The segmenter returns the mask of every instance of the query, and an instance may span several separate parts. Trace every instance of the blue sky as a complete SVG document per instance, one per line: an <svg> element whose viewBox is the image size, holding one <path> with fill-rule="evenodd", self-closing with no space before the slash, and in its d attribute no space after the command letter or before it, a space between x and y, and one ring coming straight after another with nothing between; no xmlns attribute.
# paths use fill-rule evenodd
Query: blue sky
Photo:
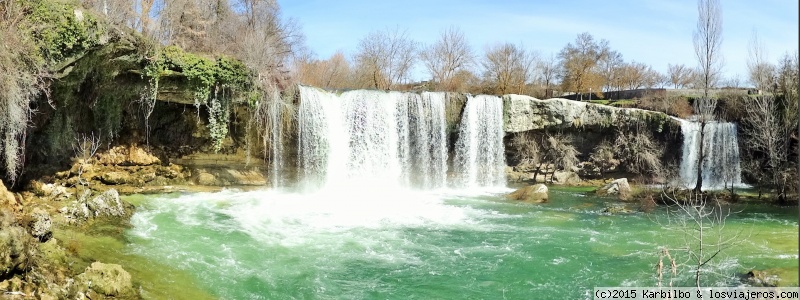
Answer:
<svg viewBox="0 0 800 300"><path fill-rule="evenodd" d="M665 72L668 64L682 63L691 66L696 65L692 42L692 33L696 25L697 13L696 0L613 0L609 1L589 0L539 1L505 0L488 1L468 0L415 0L393 1L367 0L279 0L284 17L292 18L302 27L308 47L321 58L327 58L339 49L351 56L356 50L358 41L372 31L398 27L405 29L410 37L421 44L431 44L437 39L441 31L450 26L456 26L464 32L476 53L481 56L486 46L504 42L520 43L544 56L556 54L568 43L574 41L579 33L588 32L598 39L607 39L612 49L621 53L626 61L637 61L652 65L657 71ZM722 0L724 72L728 78L737 75L745 82L748 43L755 29L768 51L769 59L775 61L788 51L793 53L798 48L798 0ZM418 69L414 74L415 79L424 79L424 73Z"/></svg>

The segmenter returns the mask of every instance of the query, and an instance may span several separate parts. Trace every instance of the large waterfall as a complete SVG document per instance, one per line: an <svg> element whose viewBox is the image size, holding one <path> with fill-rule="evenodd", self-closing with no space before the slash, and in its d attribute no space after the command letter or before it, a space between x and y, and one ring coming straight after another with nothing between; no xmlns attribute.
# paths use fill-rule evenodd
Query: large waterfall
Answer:
<svg viewBox="0 0 800 300"><path fill-rule="evenodd" d="M331 187L342 188L362 188L411 187L425 189L434 189L446 187L496 187L505 185L502 110L502 101L499 97L482 95L468 98L459 129L459 137L454 150L453 168L449 168L447 124L445 120L446 110L446 93L410 93L357 90L336 94L315 88L300 86L301 99L298 114L298 159L302 174L301 184L308 189ZM448 173L453 180L448 183Z"/></svg>
<svg viewBox="0 0 800 300"><path fill-rule="evenodd" d="M737 128L734 123L716 122L710 122L705 125L703 137L703 146L702 169L703 189L721 189L727 187L742 185L737 134ZM700 136L701 123L692 121L680 120L682 132L684 137L682 161L680 167L680 177L686 187L694 187L697 181L697 163L700 158Z"/></svg>
<svg viewBox="0 0 800 300"><path fill-rule="evenodd" d="M445 119L445 93L406 93L359 90L345 92L339 95L309 87L300 87L301 98L298 115L300 167L303 171L303 183L308 187L342 187L356 184L361 187L416 187L428 189L446 186L447 162L447 137Z"/></svg>

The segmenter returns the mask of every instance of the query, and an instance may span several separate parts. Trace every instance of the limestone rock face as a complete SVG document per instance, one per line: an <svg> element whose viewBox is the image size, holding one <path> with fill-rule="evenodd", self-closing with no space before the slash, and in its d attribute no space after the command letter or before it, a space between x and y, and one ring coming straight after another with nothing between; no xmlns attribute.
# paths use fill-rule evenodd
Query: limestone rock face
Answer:
<svg viewBox="0 0 800 300"><path fill-rule="evenodd" d="M534 203L540 203L547 202L548 198L548 189L546 185L542 184L536 184L523 187L505 196L510 199L515 200Z"/></svg>
<svg viewBox="0 0 800 300"><path fill-rule="evenodd" d="M77 276L76 282L78 286L95 292L104 296L109 296L116 297L130 295L134 293L130 274L119 265L115 264L106 264L98 262L94 262L81 274Z"/></svg>
<svg viewBox="0 0 800 300"><path fill-rule="evenodd" d="M660 122L675 122L664 113L628 108L619 108L585 102L557 98L542 100L527 96L510 94L503 96L504 108L504 130L509 133L522 132L530 130L549 128L561 128L591 126L609 127L616 124L616 122L627 117Z"/></svg>
<svg viewBox="0 0 800 300"><path fill-rule="evenodd" d="M147 166L161 163L159 159L145 150L135 145L131 145L127 146L117 146L110 149L104 153L98 154L98 158L97 163L105 165L132 166Z"/></svg>
<svg viewBox="0 0 800 300"><path fill-rule="evenodd" d="M194 175L194 180L197 185L208 186L262 186L267 184L267 181L265 177L261 172L252 169L248 170L243 170L239 169L214 167L212 168L203 168L191 170Z"/></svg>
<svg viewBox="0 0 800 300"><path fill-rule="evenodd" d="M107 172L101 175L100 179L104 184L115 185L131 183L133 179L130 174L126 172L116 171Z"/></svg>
<svg viewBox="0 0 800 300"><path fill-rule="evenodd" d="M617 195L620 199L625 200L629 197L632 191L630 186L626 178L620 178L612 181L601 188L597 191L598 194L605 195Z"/></svg>

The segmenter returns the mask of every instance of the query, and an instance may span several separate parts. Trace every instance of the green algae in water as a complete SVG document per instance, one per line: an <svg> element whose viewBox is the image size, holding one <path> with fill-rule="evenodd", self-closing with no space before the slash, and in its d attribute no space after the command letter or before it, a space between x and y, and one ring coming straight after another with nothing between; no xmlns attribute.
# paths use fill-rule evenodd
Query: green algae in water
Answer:
<svg viewBox="0 0 800 300"><path fill-rule="evenodd" d="M601 212L614 201L585 195L582 191L554 190L549 203L536 205L506 201L499 195L466 196L462 195L411 192L367 199L295 194L267 191L208 193L178 196L144 196L127 235L131 242L126 251L183 271L220 298L235 299L314 298L319 299L427 299L461 297L481 299L513 299L534 297L538 299L591 298L588 292L595 286L656 286L654 268L660 246L674 247L675 235L654 222L651 215L641 213L610 215ZM783 278L782 284L796 284L797 258L797 220L788 209L765 210L757 207L745 207L743 212L728 218L729 230L747 228L753 232L741 245L730 249L715 262L713 272L705 281L711 284L737 285L735 275L752 269L775 269ZM682 285L693 285L693 277L686 270L675 280Z"/></svg>
<svg viewBox="0 0 800 300"><path fill-rule="evenodd" d="M97 261L122 265L124 269L131 274L134 288L140 288L142 295L145 299L190 299L194 300L215 299L194 276L170 265L159 262L148 257L135 254L127 250L129 243L134 242L124 235L127 226L118 222L113 222L102 219L83 228L63 228L54 230L54 237L61 242L68 251L72 251L76 255L67 262L74 274L82 273L92 262Z"/></svg>

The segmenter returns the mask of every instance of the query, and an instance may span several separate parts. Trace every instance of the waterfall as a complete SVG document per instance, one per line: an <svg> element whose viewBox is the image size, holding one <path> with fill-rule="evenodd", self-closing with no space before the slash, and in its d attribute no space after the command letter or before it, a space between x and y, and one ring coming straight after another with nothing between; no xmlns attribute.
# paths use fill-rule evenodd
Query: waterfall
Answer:
<svg viewBox="0 0 800 300"><path fill-rule="evenodd" d="M737 128L734 123L720 122L710 122L705 125L703 138L704 152L702 164L703 189L720 189L732 186L742 186L737 133ZM680 169L680 178L686 187L694 187L697 181L697 160L701 158L699 153L700 143L700 123L686 120L680 120L683 137L683 154Z"/></svg>
<svg viewBox="0 0 800 300"><path fill-rule="evenodd" d="M437 188L445 186L447 167L447 146L445 118L445 98L443 93L405 93L359 90L345 92L338 95L314 88L300 86L301 99L298 111L298 142L299 166L303 171L303 183L307 189L331 187L342 188L352 187L365 188L400 187Z"/></svg>
<svg viewBox="0 0 800 300"><path fill-rule="evenodd" d="M504 134L503 123L502 99L496 96L478 95L479 96L468 97L459 129L459 136L456 147L456 164L460 185L464 187L493 187L505 185L505 165L503 139Z"/></svg>
<svg viewBox="0 0 800 300"><path fill-rule="evenodd" d="M284 177L282 173L285 169L284 160L283 124L281 111L282 109L279 95L277 89L274 89L268 111L267 126L269 127L268 134L268 139L270 147L270 178L272 187L282 187Z"/></svg>

